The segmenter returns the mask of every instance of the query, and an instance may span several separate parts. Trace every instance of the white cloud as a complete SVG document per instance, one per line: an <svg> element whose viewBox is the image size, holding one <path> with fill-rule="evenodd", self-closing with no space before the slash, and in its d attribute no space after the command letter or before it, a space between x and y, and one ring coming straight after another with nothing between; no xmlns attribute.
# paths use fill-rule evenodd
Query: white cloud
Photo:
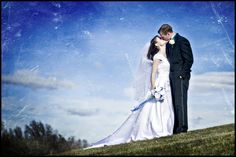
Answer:
<svg viewBox="0 0 236 157"><path fill-rule="evenodd" d="M4 105L5 103L4 112L7 108L8 113L13 113L12 116L4 114L3 119L6 120L6 125L13 128L17 125L23 127L31 121L29 120L43 121L41 122L49 124L56 129L66 137L73 136L80 138L86 139L90 142L94 142L110 134L119 127L131 111L130 111L135 104L131 101L119 100L115 100L107 98L97 97L74 97L58 95L52 95L48 96L42 97L42 101L38 102L33 100L22 100L20 105L18 100L13 97L4 97ZM26 101L26 104L33 104L24 106L24 101ZM16 106L21 105L16 112ZM7 103L15 104L10 106Z"/></svg>
<svg viewBox="0 0 236 157"><path fill-rule="evenodd" d="M190 80L190 84L189 89L191 92L202 93L207 93L204 91L209 91L219 90L223 88L229 90L235 89L234 88L234 72L209 72L207 73L206 73L198 75L193 75L191 79Z"/></svg>
<svg viewBox="0 0 236 157"><path fill-rule="evenodd" d="M191 79L191 86L193 87L206 88L210 86L210 88L216 88L229 87L233 87L234 83L234 72L208 72L203 74L197 75L193 75Z"/></svg>
<svg viewBox="0 0 236 157"><path fill-rule="evenodd" d="M202 122L203 118L199 116L198 116L194 118L192 118L192 121L195 125L200 123L201 120Z"/></svg>
<svg viewBox="0 0 236 157"><path fill-rule="evenodd" d="M103 69L104 67L104 65L100 62L96 61L95 60L94 65L97 69Z"/></svg>
<svg viewBox="0 0 236 157"><path fill-rule="evenodd" d="M56 108L64 113L61 114L56 114L54 118L50 119L49 123L54 124L60 130L64 133L69 136L76 136L80 138L88 139L89 142L94 142L101 139L110 134L121 125L131 111L130 111L134 105L134 102L130 101L120 100L115 100L107 98L96 97L78 98L70 99L66 99L55 97L51 97L50 100L51 104L54 104L56 111ZM65 123L67 126L66 128L64 127ZM54 120L54 122L51 121Z"/></svg>
<svg viewBox="0 0 236 157"><path fill-rule="evenodd" d="M93 39L94 37L94 35L88 30L85 30L81 31L81 37L87 39Z"/></svg>
<svg viewBox="0 0 236 157"><path fill-rule="evenodd" d="M123 92L125 93L123 94L129 98L134 98L134 88L130 87L126 87L128 88L124 88Z"/></svg>
<svg viewBox="0 0 236 157"><path fill-rule="evenodd" d="M120 19L121 21L125 19L126 18L122 17Z"/></svg>
<svg viewBox="0 0 236 157"><path fill-rule="evenodd" d="M234 106L234 72L209 72L203 74L197 75L193 75L190 81L188 95L188 108L189 126L190 130L207 127L219 125L227 123L232 123L234 120Z"/></svg>
<svg viewBox="0 0 236 157"><path fill-rule="evenodd" d="M100 109L91 109L93 110L89 109L79 109L81 110L73 109L68 109L67 112L73 115L82 116L91 116L97 114L98 114L99 110Z"/></svg>
<svg viewBox="0 0 236 157"><path fill-rule="evenodd" d="M39 75L37 71L33 71L25 69L21 70L16 71L13 75L3 75L2 78L3 83L11 84L20 85L33 88L43 88L50 89L65 88L71 88L75 87L75 84L73 82L65 80L57 80L57 78L56 77L52 77L44 78L43 77Z"/></svg>
<svg viewBox="0 0 236 157"><path fill-rule="evenodd" d="M87 139L91 143L101 139L111 134L121 125L131 112L130 110L137 105L135 101L120 99L114 99L107 97L85 96L79 96L78 91L75 90L67 94L63 90L62 92L39 97L41 101L35 101L30 97L22 98L18 100L13 97L5 98L3 96L4 110L7 109L8 113L12 111L17 116L11 120L3 117L9 127L11 122L12 125L19 124L28 124L30 119L40 120L44 123L50 124L51 126L67 137L72 136L79 138ZM234 88L234 83L232 79L234 77L234 73L223 72L206 73L199 75L193 75L190 81L190 87L188 101L188 112L189 130L191 130L208 127L219 125L227 123L232 123L234 120L234 96L233 92ZM122 90L128 97L132 95L132 88L126 88ZM208 81L217 84L214 88L208 84L204 83ZM21 106L18 111L14 111L19 104L20 102ZM14 105L8 105L10 104L16 104ZM24 106L25 103L28 106Z"/></svg>

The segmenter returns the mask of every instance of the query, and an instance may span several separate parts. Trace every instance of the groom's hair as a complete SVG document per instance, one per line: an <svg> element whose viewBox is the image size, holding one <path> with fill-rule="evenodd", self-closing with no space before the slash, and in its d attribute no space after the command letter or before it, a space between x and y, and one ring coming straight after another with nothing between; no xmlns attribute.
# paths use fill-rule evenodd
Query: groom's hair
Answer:
<svg viewBox="0 0 236 157"><path fill-rule="evenodd" d="M169 32L172 33L173 32L172 27L168 24L164 24L159 28L158 32L159 34L162 33L165 35Z"/></svg>

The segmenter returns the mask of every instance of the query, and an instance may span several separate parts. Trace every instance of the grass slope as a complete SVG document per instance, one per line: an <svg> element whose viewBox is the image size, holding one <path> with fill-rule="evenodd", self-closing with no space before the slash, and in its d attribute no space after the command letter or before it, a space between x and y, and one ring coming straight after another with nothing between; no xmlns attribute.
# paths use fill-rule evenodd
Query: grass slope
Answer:
<svg viewBox="0 0 236 157"><path fill-rule="evenodd" d="M234 124L227 124L224 125L203 129L196 130L171 136L152 139L153 140L138 141L125 144L116 145L99 148L88 149L88 150L77 149L62 153L56 155L95 155L100 156L108 155L106 156L115 155L235 155L235 133Z"/></svg>

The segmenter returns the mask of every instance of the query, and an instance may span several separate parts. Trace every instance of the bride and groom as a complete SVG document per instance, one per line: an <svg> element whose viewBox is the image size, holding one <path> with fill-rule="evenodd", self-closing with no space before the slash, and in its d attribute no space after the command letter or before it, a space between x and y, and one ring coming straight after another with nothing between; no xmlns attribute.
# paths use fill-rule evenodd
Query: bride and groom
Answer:
<svg viewBox="0 0 236 157"><path fill-rule="evenodd" d="M151 41L141 60L139 68L139 73L136 80L136 95L139 101L139 105L134 108L129 116L117 130L105 138L93 144L87 148L92 148L118 144L141 140L150 139L173 135L178 133L187 132L188 128L187 113L187 93L189 84L191 68L193 61L193 56L191 46L188 40L173 31L171 26L167 24L163 24L158 31L160 36L156 35Z"/></svg>

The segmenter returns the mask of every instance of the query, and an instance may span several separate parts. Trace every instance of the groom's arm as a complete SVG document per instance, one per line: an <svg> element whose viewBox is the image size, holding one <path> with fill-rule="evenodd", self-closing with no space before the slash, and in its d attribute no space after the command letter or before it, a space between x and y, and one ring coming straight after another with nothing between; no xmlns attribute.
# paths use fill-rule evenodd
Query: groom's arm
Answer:
<svg viewBox="0 0 236 157"><path fill-rule="evenodd" d="M186 77L186 73L187 74L192 71L190 70L192 66L194 60L193 57L191 46L189 42L186 38L182 38L181 45L180 43L181 54L183 58L184 63L183 64L183 70L181 75L183 76L181 77Z"/></svg>

